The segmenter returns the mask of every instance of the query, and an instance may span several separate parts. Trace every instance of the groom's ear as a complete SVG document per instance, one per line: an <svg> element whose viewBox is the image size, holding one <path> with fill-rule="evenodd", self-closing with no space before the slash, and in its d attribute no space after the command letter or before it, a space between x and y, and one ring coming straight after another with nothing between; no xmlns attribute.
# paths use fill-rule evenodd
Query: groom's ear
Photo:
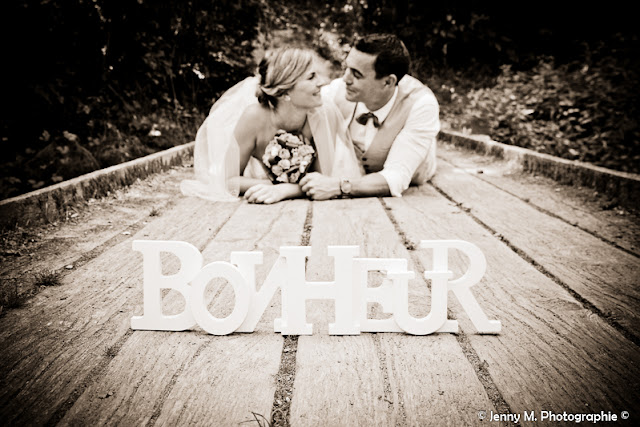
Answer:
<svg viewBox="0 0 640 427"><path fill-rule="evenodd" d="M398 80L396 75L395 74L391 74L383 78L385 79L385 83L384 81L385 86L394 87L397 83Z"/></svg>

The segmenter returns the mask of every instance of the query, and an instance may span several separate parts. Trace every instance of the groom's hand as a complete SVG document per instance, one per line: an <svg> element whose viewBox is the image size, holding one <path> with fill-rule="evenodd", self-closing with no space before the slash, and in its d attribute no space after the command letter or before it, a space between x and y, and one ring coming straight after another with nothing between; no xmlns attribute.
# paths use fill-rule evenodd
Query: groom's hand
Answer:
<svg viewBox="0 0 640 427"><path fill-rule="evenodd" d="M340 187L340 178L325 176L317 172L313 172L306 175L301 180L299 184L303 192L310 198L314 200L327 200L338 196L341 194Z"/></svg>

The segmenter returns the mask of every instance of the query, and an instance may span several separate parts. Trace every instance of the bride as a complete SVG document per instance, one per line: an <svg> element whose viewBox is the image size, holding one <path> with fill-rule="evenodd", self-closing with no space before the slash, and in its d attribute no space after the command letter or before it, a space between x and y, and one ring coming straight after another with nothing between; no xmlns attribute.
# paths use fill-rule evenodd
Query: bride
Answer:
<svg viewBox="0 0 640 427"><path fill-rule="evenodd" d="M309 49L283 48L267 52L260 64L258 76L245 79L225 93L213 106L208 117L198 131L194 151L194 165L196 180L185 180L180 184L183 194L215 201L234 201L240 193L251 203L273 203L286 199L299 197L303 194L298 183L307 171L317 171L326 175L352 178L363 174L357 159L341 113L331 101L322 99L320 91L324 84L316 69L315 54Z"/></svg>

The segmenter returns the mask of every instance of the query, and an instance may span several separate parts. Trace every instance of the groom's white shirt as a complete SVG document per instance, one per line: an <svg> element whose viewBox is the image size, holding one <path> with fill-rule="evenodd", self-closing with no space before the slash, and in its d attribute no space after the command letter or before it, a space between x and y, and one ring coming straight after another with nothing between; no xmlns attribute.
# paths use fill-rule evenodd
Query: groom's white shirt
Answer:
<svg viewBox="0 0 640 427"><path fill-rule="evenodd" d="M391 195L398 197L409 187L418 168L425 162L430 169L421 175L429 179L435 172L436 137L440 129L439 108L436 98L430 90L414 102L402 130L397 136L392 144L382 170L378 172L384 177L387 182ZM355 118L361 114L370 111L361 103L352 103L354 107L350 116L345 117L345 126L349 126L349 131L354 143L365 151L369 148L378 131L370 120L365 127L356 122ZM344 83L343 79L334 79L329 85L323 87L323 96L334 100ZM377 116L380 123L384 122L391 110L398 94L398 88L387 104L373 113Z"/></svg>

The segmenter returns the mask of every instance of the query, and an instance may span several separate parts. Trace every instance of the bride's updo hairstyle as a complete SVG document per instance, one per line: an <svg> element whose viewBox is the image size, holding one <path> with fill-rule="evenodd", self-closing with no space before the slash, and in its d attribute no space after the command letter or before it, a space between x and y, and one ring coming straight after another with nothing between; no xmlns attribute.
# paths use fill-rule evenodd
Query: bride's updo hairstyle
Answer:
<svg viewBox="0 0 640 427"><path fill-rule="evenodd" d="M260 104L272 109L277 108L278 102L278 98L286 94L310 68L313 62L314 56L313 51L307 49L295 48L280 48L267 52L259 65L258 70L260 77L260 83L257 89L256 95Z"/></svg>

